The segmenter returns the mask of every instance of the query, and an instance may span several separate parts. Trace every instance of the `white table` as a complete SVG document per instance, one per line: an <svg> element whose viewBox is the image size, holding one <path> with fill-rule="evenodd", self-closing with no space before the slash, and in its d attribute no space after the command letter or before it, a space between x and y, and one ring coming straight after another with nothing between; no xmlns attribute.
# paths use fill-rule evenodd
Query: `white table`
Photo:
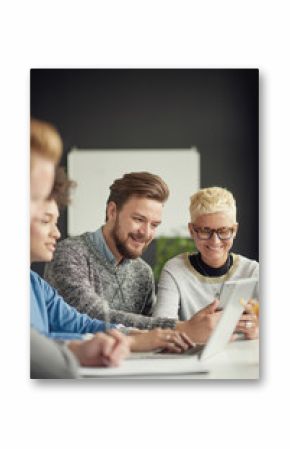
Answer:
<svg viewBox="0 0 290 449"><path fill-rule="evenodd" d="M192 380L199 379L259 379L259 340L239 340L230 343L226 346L225 350L201 363L205 365L209 372L205 373L175 374L147 374L144 377L141 373L137 375L122 375L121 379L188 379ZM130 358L124 361L120 369L126 367L130 372L130 367L139 365L140 369L147 364L158 365L158 359L149 359L143 358L147 355L151 355L154 353L136 353ZM197 356L186 356L175 355L174 357L167 359L168 365L168 369L183 365L187 370L190 363L198 363ZM84 377L109 379L110 378L106 373L107 368L81 368L80 372ZM119 368L114 368L114 372L117 376ZM112 379L118 379L118 377L112 377ZM164 357L160 354L160 358Z"/></svg>
<svg viewBox="0 0 290 449"><path fill-rule="evenodd" d="M208 360L210 372L205 375L198 375L193 378L200 379L259 379L259 340L239 340L228 344L225 350Z"/></svg>

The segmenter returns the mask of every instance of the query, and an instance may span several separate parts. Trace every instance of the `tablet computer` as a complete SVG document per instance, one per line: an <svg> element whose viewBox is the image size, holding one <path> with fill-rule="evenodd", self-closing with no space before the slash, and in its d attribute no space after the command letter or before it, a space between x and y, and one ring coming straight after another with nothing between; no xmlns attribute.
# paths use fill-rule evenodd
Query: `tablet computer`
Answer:
<svg viewBox="0 0 290 449"><path fill-rule="evenodd" d="M203 360L223 350L226 345L229 341L244 310L244 306L253 296L257 290L258 278L246 278L239 280L225 282L221 297L221 304L223 308L221 317L203 350L200 357Z"/></svg>
<svg viewBox="0 0 290 449"><path fill-rule="evenodd" d="M220 303L219 308L224 309L229 300L231 300L235 295L239 296L247 301L252 298L258 299L258 292L259 282L258 278L242 278L244 279L232 280L226 281L223 286L220 296Z"/></svg>

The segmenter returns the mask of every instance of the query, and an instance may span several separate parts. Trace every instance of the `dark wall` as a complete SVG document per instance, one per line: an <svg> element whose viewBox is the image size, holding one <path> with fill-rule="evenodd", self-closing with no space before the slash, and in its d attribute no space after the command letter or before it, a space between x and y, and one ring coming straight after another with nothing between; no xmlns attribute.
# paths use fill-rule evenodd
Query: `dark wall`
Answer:
<svg viewBox="0 0 290 449"><path fill-rule="evenodd" d="M234 246L234 250L248 257L258 259L258 135L259 72L254 69L67 69L31 69L31 113L34 117L52 122L59 130L63 138L65 152L62 163L66 166L66 153L74 146L82 148L186 148L197 146L201 156L201 187L217 185L230 189L236 198L238 207L239 234ZM61 219L60 225L62 236L66 236L66 214Z"/></svg>

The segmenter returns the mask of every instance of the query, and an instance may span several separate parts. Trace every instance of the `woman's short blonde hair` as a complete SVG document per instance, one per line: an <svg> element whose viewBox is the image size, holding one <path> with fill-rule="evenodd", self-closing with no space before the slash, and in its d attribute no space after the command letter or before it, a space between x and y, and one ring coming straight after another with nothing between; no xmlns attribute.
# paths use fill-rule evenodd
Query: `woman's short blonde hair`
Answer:
<svg viewBox="0 0 290 449"><path fill-rule="evenodd" d="M31 157L33 154L37 154L52 161L56 165L60 159L62 154L63 148L62 140L56 128L49 123L35 119L31 119L30 126L30 145ZM32 157L31 160L32 163Z"/></svg>
<svg viewBox="0 0 290 449"><path fill-rule="evenodd" d="M218 187L212 187L199 190L198 192L191 196L190 200L190 204L189 211L190 209L191 222L194 223L197 218L202 215L207 214L213 213L222 212L228 215L233 219L234 223L236 222L236 202L231 192L224 188Z"/></svg>

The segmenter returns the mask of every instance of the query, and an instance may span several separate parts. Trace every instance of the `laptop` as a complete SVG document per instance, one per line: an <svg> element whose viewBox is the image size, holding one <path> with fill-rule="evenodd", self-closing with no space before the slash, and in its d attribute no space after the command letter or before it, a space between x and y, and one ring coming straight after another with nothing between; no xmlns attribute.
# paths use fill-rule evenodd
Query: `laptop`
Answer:
<svg viewBox="0 0 290 449"><path fill-rule="evenodd" d="M225 348L232 335L240 317L244 310L244 306L253 296L257 290L258 278L248 278L234 281L229 281L224 284L221 300L223 306L222 315L210 337L205 345L198 345L181 354L165 353L160 352L148 353L132 353L130 357L124 361L120 367L114 368L80 367L79 373L81 377L100 378L118 378L135 376L170 375L209 373L209 365L204 362ZM176 359L180 360L176 364Z"/></svg>
<svg viewBox="0 0 290 449"><path fill-rule="evenodd" d="M181 354L160 352L151 353L133 354L132 357L137 358L156 358L160 357L165 358L179 358L186 357L190 355L196 355L201 360L205 360L223 350L229 341L233 333L241 315L243 314L245 304L252 298L257 297L258 287L258 278L243 278L245 279L234 280L225 282L220 299L220 308L223 314L205 345L197 345Z"/></svg>

